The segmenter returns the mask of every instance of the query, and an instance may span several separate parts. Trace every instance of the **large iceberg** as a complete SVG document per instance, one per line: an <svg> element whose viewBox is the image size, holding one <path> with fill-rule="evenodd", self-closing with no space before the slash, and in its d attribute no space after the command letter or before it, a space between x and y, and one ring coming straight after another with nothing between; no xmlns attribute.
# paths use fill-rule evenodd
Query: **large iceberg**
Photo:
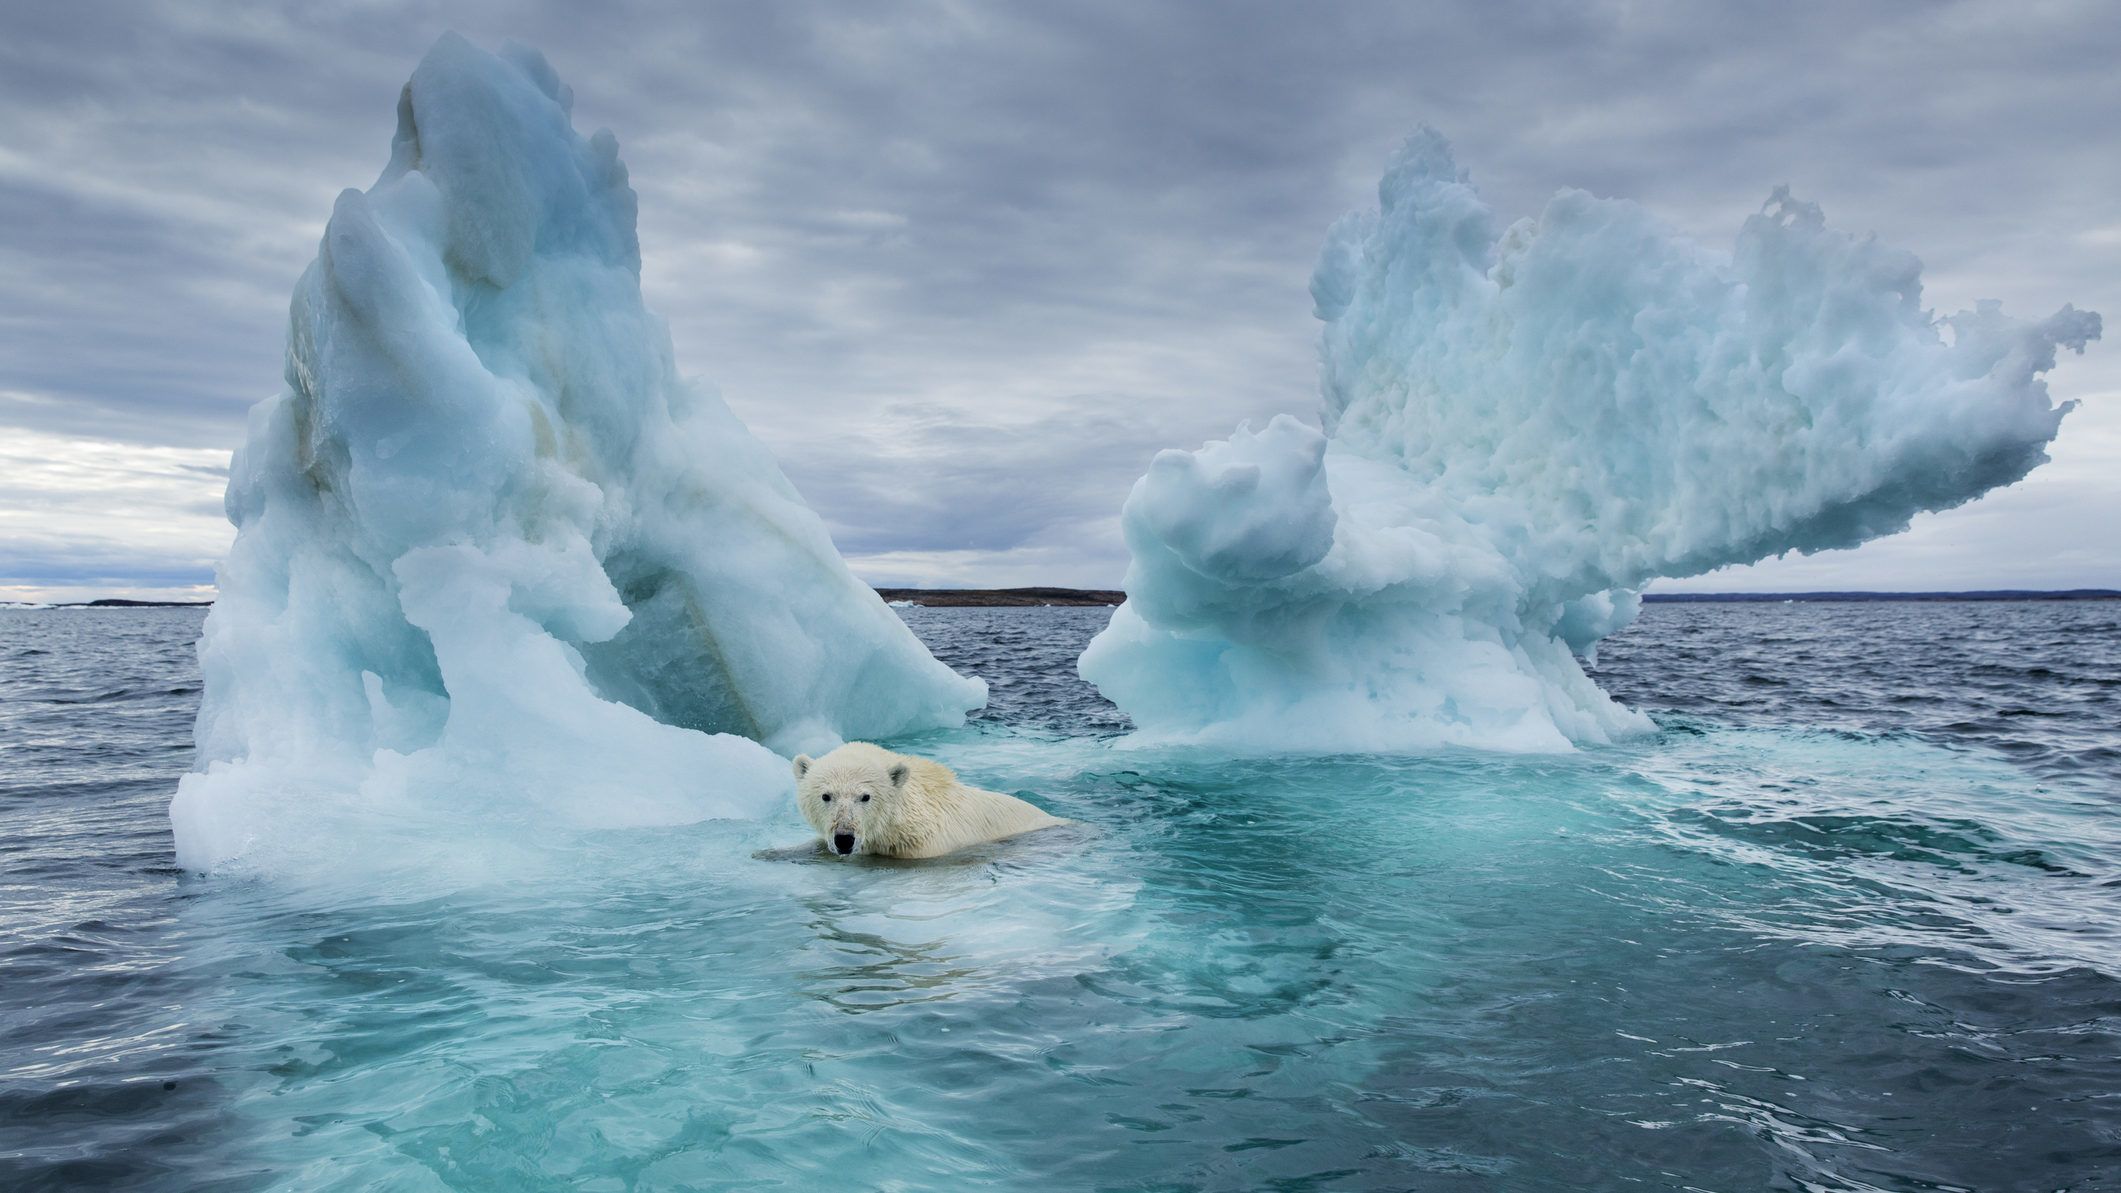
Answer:
<svg viewBox="0 0 2121 1193"><path fill-rule="evenodd" d="M292 302L285 391L257 405L232 466L226 508L238 531L200 647L205 689L196 729L199 769L184 779L171 808L180 863L205 868L247 855L359 849L353 826L386 822L443 838L461 821L604 826L670 823L767 811L790 786L781 753L956 724L985 700L985 685L947 670L842 562L821 522L720 399L679 379L666 327L642 306L635 196L608 131L584 139L571 128L571 95L540 55L515 49L494 57L449 34L429 52L402 93L390 163L370 190L343 192Z"/></svg>
<svg viewBox="0 0 2121 1193"><path fill-rule="evenodd" d="M1781 554L1851 547L2027 475L2073 403L2053 404L2042 379L2062 345L2079 351L2100 333L2099 316L2069 307L2031 324L2005 317L1994 303L1941 319L1922 308L1918 261L1906 253L1827 229L1819 209L1778 190L1723 255L1675 237L1636 204L1562 191L1538 217L1500 228L1439 135L1424 129L1396 155L1379 188L1380 210L1345 217L1332 231L1311 284L1322 342L1323 433L1285 416L1194 452L1161 452L1124 506L1128 599L1081 658L1080 672L1134 719L1140 739L1248 750L1404 750L1459 745L1535 751L1610 740L1649 725L1595 686L1578 660L1635 616L1644 584Z"/></svg>

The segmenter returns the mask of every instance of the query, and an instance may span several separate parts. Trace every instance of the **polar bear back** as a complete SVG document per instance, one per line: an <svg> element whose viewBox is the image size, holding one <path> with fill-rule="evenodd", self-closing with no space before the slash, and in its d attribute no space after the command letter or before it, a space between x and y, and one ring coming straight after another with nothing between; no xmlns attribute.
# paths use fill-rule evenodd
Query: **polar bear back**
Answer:
<svg viewBox="0 0 2121 1193"><path fill-rule="evenodd" d="M908 768L895 805L890 830L879 837L873 848L880 854L909 858L935 857L977 844L1001 840L1039 829L1068 823L1014 796L965 785L948 767L930 760L897 754L894 759Z"/></svg>

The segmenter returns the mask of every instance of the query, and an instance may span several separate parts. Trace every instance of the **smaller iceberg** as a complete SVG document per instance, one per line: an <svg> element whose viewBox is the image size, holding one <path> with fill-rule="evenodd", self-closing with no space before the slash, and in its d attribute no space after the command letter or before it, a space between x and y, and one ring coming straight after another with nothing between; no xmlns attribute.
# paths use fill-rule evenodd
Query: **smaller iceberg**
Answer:
<svg viewBox="0 0 2121 1193"><path fill-rule="evenodd" d="M1732 254L1712 253L1673 235L1637 205L1565 190L1538 216L1501 228L1439 135L1424 129L1395 156L1379 188L1380 209L1344 218L1332 231L1311 284L1322 341L1323 432L1284 416L1193 452L1163 451L1131 492L1121 518L1131 557L1125 603L1081 657L1080 672L1134 720L1138 739L1248 750L1562 749L1650 728L1598 688L1578 661L1637 614L1644 585L1782 554L1852 547L2021 478L2041 461L2071 403L2054 404L2042 379L2063 346L2080 351L2100 334L2099 316L2069 307L2034 323L2007 318L1993 302L1940 320L1922 307L1918 261L1906 253L1828 229L1818 208L1779 191L1742 227Z"/></svg>
<svg viewBox="0 0 2121 1193"><path fill-rule="evenodd" d="M281 870L398 848L407 837L443 843L473 825L630 826L763 814L792 786L783 753L958 724L986 698L984 684L946 669L839 557L823 525L723 402L678 378L666 327L642 306L635 194L608 131L584 139L571 128L571 94L535 52L488 54L449 34L421 62L401 96L390 163L370 190L343 192L291 305L285 391L257 405L232 466L226 508L238 530L200 648L205 688L196 728L199 769L183 780L171 810L180 864L198 869L235 861Z"/></svg>

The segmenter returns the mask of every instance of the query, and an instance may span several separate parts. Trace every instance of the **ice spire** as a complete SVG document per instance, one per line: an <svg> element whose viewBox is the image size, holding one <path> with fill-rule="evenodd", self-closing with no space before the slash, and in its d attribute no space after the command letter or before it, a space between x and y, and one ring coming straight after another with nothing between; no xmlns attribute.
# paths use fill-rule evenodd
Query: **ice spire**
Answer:
<svg viewBox="0 0 2121 1193"><path fill-rule="evenodd" d="M1564 190L1536 218L1501 229L1438 134L1424 129L1396 155L1380 185L1378 210L1346 217L1331 231L1311 287L1322 321L1323 434L1287 419L1191 453L1166 451L1133 490L1122 518L1132 555L1127 602L1082 657L1081 673L1132 716L1143 737L1245 748L1398 749L1453 744L1537 749L1600 741L1647 725L1596 688L1573 656L1632 619L1644 584L1780 554L1850 547L2021 478L2041 461L2071 403L2053 404L2042 378L2062 345L2079 351L2100 333L2099 316L2067 306L2037 323L2007 319L1993 302L1940 320L1921 306L1918 262L1906 253L1827 229L1819 209L1778 190L1724 256L1675 237L1637 205Z"/></svg>
<svg viewBox="0 0 2121 1193"><path fill-rule="evenodd" d="M765 810L788 786L781 752L960 723L985 688L944 668L840 559L821 523L719 398L678 378L666 327L641 302L635 197L608 131L585 139L571 128L571 94L540 55L514 48L491 56L452 33L433 47L403 91L389 166L368 191L344 191L292 302L285 391L256 405L231 471L226 507L238 529L200 649L206 685L196 733L200 771L185 778L172 810L181 862L204 867L313 838L321 821L383 807L416 820L540 816L587 824L663 823Z"/></svg>

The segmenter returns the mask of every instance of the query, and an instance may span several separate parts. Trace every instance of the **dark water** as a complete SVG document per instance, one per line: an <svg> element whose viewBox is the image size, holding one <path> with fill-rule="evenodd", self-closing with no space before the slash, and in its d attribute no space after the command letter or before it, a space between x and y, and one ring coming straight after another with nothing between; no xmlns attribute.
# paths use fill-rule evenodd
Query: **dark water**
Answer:
<svg viewBox="0 0 2121 1193"><path fill-rule="evenodd" d="M1124 722L1071 672L1103 610L906 610L941 658L991 680L993 706L975 728L916 742L982 784L1028 793L1087 827L966 859L913 866L792 864L751 855L803 837L795 823L584 835L557 865L460 890L305 890L187 878L172 869L165 804L189 757L196 611L0 610L0 1188L194 1189L2121 1189L2121 602L2075 604L1659 605L1602 650L1600 681L1665 726L1656 738L1570 756L1244 760L1113 749Z"/></svg>

